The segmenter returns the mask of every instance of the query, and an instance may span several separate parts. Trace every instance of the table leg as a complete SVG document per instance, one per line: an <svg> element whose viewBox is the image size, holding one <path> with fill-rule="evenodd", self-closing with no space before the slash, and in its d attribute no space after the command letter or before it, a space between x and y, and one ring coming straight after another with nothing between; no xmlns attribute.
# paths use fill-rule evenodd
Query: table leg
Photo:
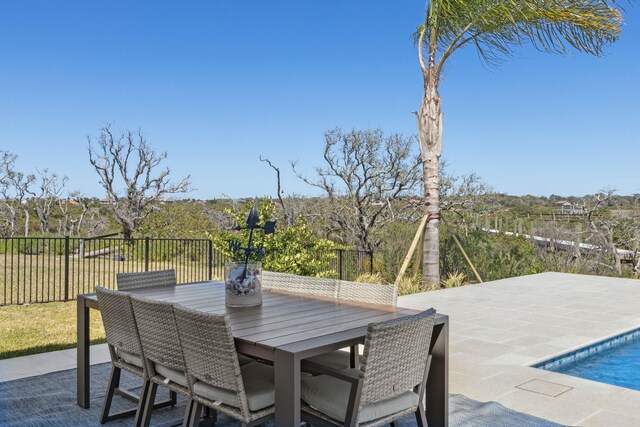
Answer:
<svg viewBox="0 0 640 427"><path fill-rule="evenodd" d="M77 404L81 407L87 409L90 405L90 376L89 365L90 361L89 354L90 333L89 324L90 317L89 310L85 303L85 298L78 296L77 303Z"/></svg>
<svg viewBox="0 0 640 427"><path fill-rule="evenodd" d="M435 341L432 340L431 350L432 360L431 366L426 386L426 415L429 427L435 427L437 426L448 427L448 406L449 396L448 387L449 335L448 319L445 323L434 326L434 335Z"/></svg>
<svg viewBox="0 0 640 427"><path fill-rule="evenodd" d="M293 353L288 352L276 349L274 358L275 380L275 427L290 427L299 426L301 422L300 409L300 359Z"/></svg>

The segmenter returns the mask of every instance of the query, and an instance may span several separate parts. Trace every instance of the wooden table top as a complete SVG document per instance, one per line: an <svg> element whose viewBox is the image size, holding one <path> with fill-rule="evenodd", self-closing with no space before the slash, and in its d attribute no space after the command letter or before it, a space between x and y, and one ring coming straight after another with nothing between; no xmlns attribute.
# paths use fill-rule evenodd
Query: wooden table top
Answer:
<svg viewBox="0 0 640 427"><path fill-rule="evenodd" d="M227 314L230 318L233 334L238 344L244 343L243 347L260 346L264 356L276 348L283 348L293 352L303 352L324 345L348 341L364 337L368 324L416 314L416 310L348 301L310 295L263 290L263 305L253 307L226 307L225 302L225 291L223 282L215 281L180 285L135 289L128 291L144 297L183 305L192 309L210 313ZM85 295L84 298L95 299L95 295Z"/></svg>

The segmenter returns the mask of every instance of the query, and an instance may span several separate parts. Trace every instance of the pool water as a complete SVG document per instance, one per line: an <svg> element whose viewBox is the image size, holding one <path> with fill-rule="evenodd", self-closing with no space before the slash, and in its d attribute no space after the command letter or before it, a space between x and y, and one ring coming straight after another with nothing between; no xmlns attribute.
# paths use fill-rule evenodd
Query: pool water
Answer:
<svg viewBox="0 0 640 427"><path fill-rule="evenodd" d="M544 367L545 369L565 374L636 390L640 390L640 338L636 334L625 342L592 352L584 357L577 357L571 361Z"/></svg>

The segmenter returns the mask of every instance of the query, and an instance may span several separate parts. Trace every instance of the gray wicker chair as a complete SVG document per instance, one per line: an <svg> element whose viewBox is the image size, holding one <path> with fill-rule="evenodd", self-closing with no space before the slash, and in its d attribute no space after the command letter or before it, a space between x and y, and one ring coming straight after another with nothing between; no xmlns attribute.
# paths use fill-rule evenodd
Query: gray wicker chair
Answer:
<svg viewBox="0 0 640 427"><path fill-rule="evenodd" d="M167 386L170 390L189 397L189 387L187 377L186 366L177 328L174 312L174 307L171 303L151 300L137 296L131 295L131 302L139 334L142 348L143 360L150 382L150 386L146 398L141 419L141 425L145 427L149 425L155 397L158 385ZM190 405L186 406L185 420L190 415Z"/></svg>
<svg viewBox="0 0 640 427"><path fill-rule="evenodd" d="M136 414L136 426L142 415L142 410L149 387L149 378L143 362L141 344L134 316L130 295L123 292L109 290L98 286L96 290L98 302L100 308L112 365L111 373L100 419L100 424ZM144 379L143 386L139 397L128 391L119 388L120 378L122 369ZM116 392L133 401L138 403L138 408L134 410L129 410L109 415L113 396ZM156 404L155 408L176 405L176 394L172 392L169 400Z"/></svg>
<svg viewBox="0 0 640 427"><path fill-rule="evenodd" d="M353 282L340 280L339 283L337 297L340 299L360 302L374 304L386 305L395 307L397 303L397 286L376 284Z"/></svg>
<svg viewBox="0 0 640 427"><path fill-rule="evenodd" d="M279 290L289 292L301 293L329 297L337 298L338 286L338 280L334 279L301 276L292 274L267 271L263 271L262 276L262 288L268 290Z"/></svg>
<svg viewBox="0 0 640 427"><path fill-rule="evenodd" d="M240 365L228 316L198 312L184 307L176 306L175 313L178 329L187 367L188 381L192 399L190 419L187 425L197 426L203 406L226 414L241 422L243 427L252 426L263 422L274 413L275 393L273 367L256 362Z"/></svg>
<svg viewBox="0 0 640 427"><path fill-rule="evenodd" d="M397 303L397 286L364 283L345 281L340 280L338 290L338 299L374 304L391 306L395 307ZM352 346L349 352L340 350L331 352L314 357L309 360L339 370L357 367L358 353L358 346Z"/></svg>
<svg viewBox="0 0 640 427"><path fill-rule="evenodd" d="M430 309L416 315L369 325L365 341L365 347L360 368L341 371L335 370L318 365L314 368L325 374L302 379L301 394L303 401L303 419L312 425L323 426L351 426L370 427L387 425L411 413L415 414L418 427L423 427L427 425L423 399L431 360L429 349L435 318L435 309Z"/></svg>
<svg viewBox="0 0 640 427"><path fill-rule="evenodd" d="M116 278L117 286L118 290L127 290L137 288L143 288L155 286L172 285L177 285L176 273L174 269L169 270L163 270L143 272L123 273L117 273Z"/></svg>

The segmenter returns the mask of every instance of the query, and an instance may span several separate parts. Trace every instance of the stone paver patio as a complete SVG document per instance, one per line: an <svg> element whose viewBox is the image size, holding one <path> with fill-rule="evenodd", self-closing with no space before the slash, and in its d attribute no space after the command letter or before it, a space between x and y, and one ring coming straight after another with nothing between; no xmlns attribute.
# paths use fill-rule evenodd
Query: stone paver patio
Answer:
<svg viewBox="0 0 640 427"><path fill-rule="evenodd" d="M478 401L496 401L512 409L563 424L587 426L640 426L640 392L529 367L535 363L640 326L640 280L623 279L556 273L543 273L451 289L400 297L398 304L405 307L422 308L433 307L450 316L450 392L459 393Z"/></svg>

